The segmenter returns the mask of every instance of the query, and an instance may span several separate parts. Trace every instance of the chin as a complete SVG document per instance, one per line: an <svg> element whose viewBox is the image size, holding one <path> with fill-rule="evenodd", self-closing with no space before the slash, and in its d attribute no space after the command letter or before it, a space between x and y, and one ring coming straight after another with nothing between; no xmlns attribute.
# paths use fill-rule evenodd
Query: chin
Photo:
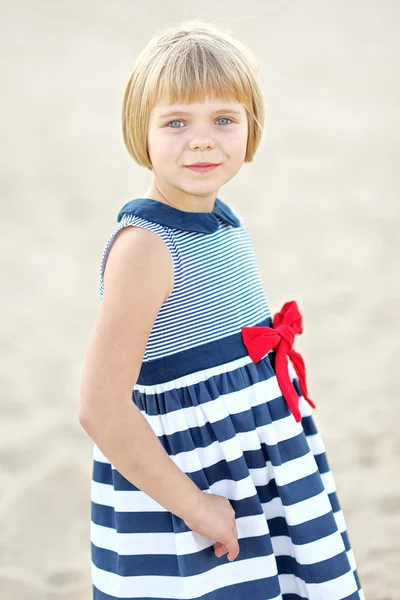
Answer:
<svg viewBox="0 0 400 600"><path fill-rule="evenodd" d="M214 182L211 185L211 181L209 185L200 185L191 187L187 189L187 193L197 194L201 194L203 195L207 194L211 194L219 190L220 188L223 184L218 184Z"/></svg>

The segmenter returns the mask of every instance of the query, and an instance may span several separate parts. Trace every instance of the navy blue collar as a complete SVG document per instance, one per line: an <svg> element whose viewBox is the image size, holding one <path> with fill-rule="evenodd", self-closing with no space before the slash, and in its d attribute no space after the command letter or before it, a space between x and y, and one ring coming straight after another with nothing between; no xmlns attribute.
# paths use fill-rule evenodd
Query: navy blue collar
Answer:
<svg viewBox="0 0 400 600"><path fill-rule="evenodd" d="M220 224L217 216L224 222L235 227L240 227L240 221L234 214L228 205L218 198L215 199L213 212L190 212L181 210L159 201L148 198L137 198L126 203L119 212L117 217L118 223L122 218L122 216L127 214L136 215L152 222L186 231L205 233L212 233L218 230Z"/></svg>

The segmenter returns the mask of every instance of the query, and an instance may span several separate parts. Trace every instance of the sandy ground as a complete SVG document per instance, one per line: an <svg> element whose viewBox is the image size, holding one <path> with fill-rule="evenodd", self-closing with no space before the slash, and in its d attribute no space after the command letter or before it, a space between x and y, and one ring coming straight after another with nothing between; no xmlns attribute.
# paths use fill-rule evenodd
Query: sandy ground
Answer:
<svg viewBox="0 0 400 600"><path fill-rule="evenodd" d="M367 600L396 600L400 599L399 357L400 244L399 177L399 3L395 0L304 0L297 2L247 0L245 7L238 0L192 3L128 0L69 2L15 0L1 3L1 204L2 286L0 486L0 600L88 600L91 596L89 562L89 495L92 443L77 421L77 391L87 342L98 308L97 281L100 256L123 203L146 192L150 174L133 163L122 143L119 114L122 92L135 56L156 29L168 23L198 16L227 24L261 56L267 109L266 133L257 157L221 190L220 197L240 210L254 241L267 296L274 312L285 301L296 297L304 316L304 333L297 346L307 360L310 395L319 404L315 417L325 440Z"/></svg>

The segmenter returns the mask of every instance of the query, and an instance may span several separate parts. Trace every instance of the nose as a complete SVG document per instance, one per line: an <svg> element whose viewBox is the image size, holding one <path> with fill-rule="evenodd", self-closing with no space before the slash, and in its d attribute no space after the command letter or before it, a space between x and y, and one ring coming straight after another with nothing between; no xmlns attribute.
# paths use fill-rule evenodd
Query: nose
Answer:
<svg viewBox="0 0 400 600"><path fill-rule="evenodd" d="M197 149L202 150L207 149L211 149L215 147L215 142L209 130L207 129L201 131L197 131L193 136L189 143L190 150L195 150Z"/></svg>

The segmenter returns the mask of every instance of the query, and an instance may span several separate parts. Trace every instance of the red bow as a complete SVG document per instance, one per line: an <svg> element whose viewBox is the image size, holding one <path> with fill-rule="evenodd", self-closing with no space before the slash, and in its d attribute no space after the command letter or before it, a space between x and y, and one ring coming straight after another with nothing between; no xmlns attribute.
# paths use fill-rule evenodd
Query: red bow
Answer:
<svg viewBox="0 0 400 600"><path fill-rule="evenodd" d="M315 409L315 404L308 396L305 373L305 365L302 356L292 348L295 336L302 333L302 316L295 301L291 301L284 304L280 312L274 315L273 327L262 326L242 327L242 335L243 341L252 360L256 363L271 350L277 348L275 367L277 379L283 395L289 407L297 422L301 421L301 414L299 408L299 397L290 379L288 369L288 356L292 362L298 377L302 394L310 405Z"/></svg>

